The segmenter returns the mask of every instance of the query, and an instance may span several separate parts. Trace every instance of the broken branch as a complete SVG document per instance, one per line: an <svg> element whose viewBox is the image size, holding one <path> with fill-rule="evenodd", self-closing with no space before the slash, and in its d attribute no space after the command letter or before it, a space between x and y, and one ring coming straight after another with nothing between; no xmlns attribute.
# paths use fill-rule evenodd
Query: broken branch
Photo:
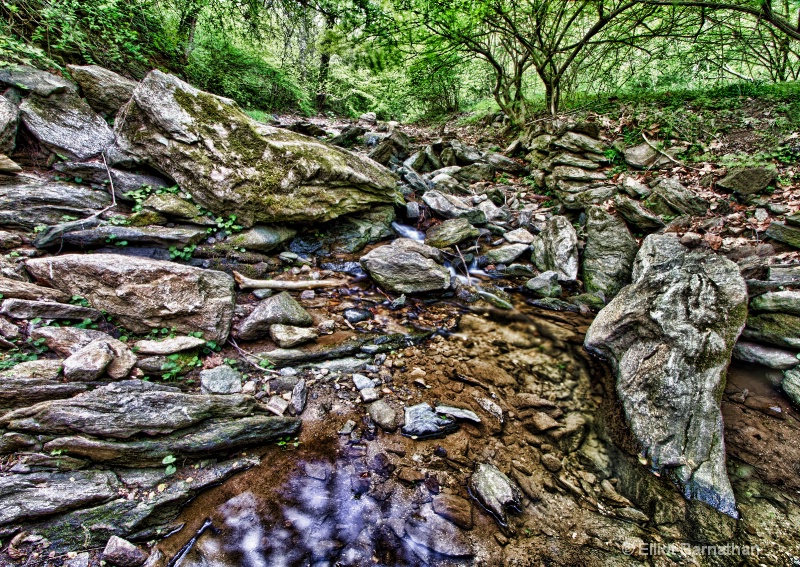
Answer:
<svg viewBox="0 0 800 567"><path fill-rule="evenodd" d="M245 289L262 289L285 290L304 290L333 287L348 286L348 280L332 280L287 281L277 280L259 280L248 278L233 270L233 275L240 288Z"/></svg>

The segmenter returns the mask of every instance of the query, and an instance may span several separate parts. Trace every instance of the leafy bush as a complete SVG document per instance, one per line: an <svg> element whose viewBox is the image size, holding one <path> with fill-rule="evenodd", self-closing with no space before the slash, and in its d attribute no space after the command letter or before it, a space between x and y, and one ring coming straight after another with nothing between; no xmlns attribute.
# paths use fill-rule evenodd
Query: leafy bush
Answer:
<svg viewBox="0 0 800 567"><path fill-rule="evenodd" d="M252 108L266 111L277 110L294 110L309 114L313 111L308 95L285 73L271 64L258 54L246 51L221 38L211 36L206 38L192 51L186 73L188 80L197 87L234 100L245 108Z"/></svg>
<svg viewBox="0 0 800 567"><path fill-rule="evenodd" d="M15 48L19 52L35 52L36 48L40 48L59 63L97 64L126 74L141 75L151 68L150 60L157 55L154 45L159 42L158 36L163 32L162 21L155 9L155 4L149 1L131 2L124 0L60 0L56 2L48 2L41 0L20 0L0 3L0 13L7 29L0 31L14 34L22 40L21 45L12 45L6 37L0 42ZM26 42L33 45L23 47ZM30 62L36 63L35 56Z"/></svg>

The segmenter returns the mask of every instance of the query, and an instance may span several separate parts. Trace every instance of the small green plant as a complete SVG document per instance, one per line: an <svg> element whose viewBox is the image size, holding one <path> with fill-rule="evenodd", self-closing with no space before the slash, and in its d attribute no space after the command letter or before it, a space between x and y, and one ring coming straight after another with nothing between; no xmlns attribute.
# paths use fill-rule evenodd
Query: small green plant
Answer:
<svg viewBox="0 0 800 567"><path fill-rule="evenodd" d="M161 369L163 371L162 378L165 381L170 381L194 368L201 367L203 363L201 359L197 356L191 356L183 355L179 353L175 353L167 356L167 360L162 364Z"/></svg>
<svg viewBox="0 0 800 567"><path fill-rule="evenodd" d="M232 214L226 219L223 217L216 217L215 221L217 225L217 230L225 232L228 236L234 232L240 232L244 227L236 223L237 219L237 215Z"/></svg>
<svg viewBox="0 0 800 567"><path fill-rule="evenodd" d="M78 323L74 325L75 328L86 329L91 329L96 330L99 328L98 324L87 318Z"/></svg>
<svg viewBox="0 0 800 567"><path fill-rule="evenodd" d="M166 465L165 472L166 475L169 476L173 475L177 470L176 466L174 464L177 460L172 454L165 456L162 460L162 464Z"/></svg>
<svg viewBox="0 0 800 567"><path fill-rule="evenodd" d="M38 225L33 228L33 232L36 234L40 233L48 229L48 225L43 224L39 224L41 225Z"/></svg>
<svg viewBox="0 0 800 567"><path fill-rule="evenodd" d="M196 245L190 245L180 249L174 246L169 248L170 258L173 260L179 260L188 261L191 259L194 252L197 247Z"/></svg>
<svg viewBox="0 0 800 567"><path fill-rule="evenodd" d="M299 437L286 436L278 440L276 444L283 449L287 450L290 448L298 448L300 444Z"/></svg>
<svg viewBox="0 0 800 567"><path fill-rule="evenodd" d="M86 307L90 307L90 305L87 299L79 295L73 295L70 300L70 304Z"/></svg>
<svg viewBox="0 0 800 567"><path fill-rule="evenodd" d="M274 363L273 363L269 360L265 358L260 360L259 359L258 366L265 369L270 369L274 368Z"/></svg>
<svg viewBox="0 0 800 567"><path fill-rule="evenodd" d="M108 219L108 223L115 226L125 226L131 224L128 218L121 215L114 215Z"/></svg>

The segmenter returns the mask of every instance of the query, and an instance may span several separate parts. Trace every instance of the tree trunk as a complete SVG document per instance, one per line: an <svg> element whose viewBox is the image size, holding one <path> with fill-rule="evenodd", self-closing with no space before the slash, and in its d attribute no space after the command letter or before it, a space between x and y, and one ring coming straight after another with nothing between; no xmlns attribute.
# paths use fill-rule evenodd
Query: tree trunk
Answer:
<svg viewBox="0 0 800 567"><path fill-rule="evenodd" d="M322 110L326 100L327 96L326 92L330 69L330 64L331 56L325 45L323 45L321 51L317 87L316 103L318 110ZM332 14L325 14L325 24L323 29L323 33L329 32L334 26L336 22L336 16Z"/></svg>

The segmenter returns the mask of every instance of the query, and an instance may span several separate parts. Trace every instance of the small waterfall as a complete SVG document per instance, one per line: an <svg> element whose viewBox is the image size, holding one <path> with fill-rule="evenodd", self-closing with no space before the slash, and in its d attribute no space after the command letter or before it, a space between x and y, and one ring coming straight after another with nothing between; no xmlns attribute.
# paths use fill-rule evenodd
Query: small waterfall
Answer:
<svg viewBox="0 0 800 567"><path fill-rule="evenodd" d="M402 237L412 239L420 242L424 242L425 238L425 234L418 230L417 230L410 226L401 224L396 222L392 222L391 225L397 234Z"/></svg>

